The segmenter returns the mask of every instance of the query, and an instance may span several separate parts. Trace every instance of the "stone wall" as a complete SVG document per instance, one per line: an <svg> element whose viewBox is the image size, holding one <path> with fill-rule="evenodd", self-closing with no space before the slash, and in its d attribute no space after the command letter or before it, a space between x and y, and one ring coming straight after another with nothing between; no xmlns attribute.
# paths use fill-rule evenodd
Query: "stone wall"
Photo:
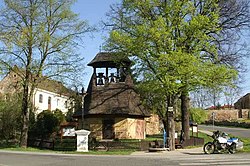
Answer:
<svg viewBox="0 0 250 166"><path fill-rule="evenodd" d="M240 119L239 113L240 115L240 110L236 109L228 109L226 110L208 110L208 120L212 120L212 114L214 111L215 115L215 121L234 121ZM250 110L248 109L243 109L242 112L242 119L248 119L248 113Z"/></svg>

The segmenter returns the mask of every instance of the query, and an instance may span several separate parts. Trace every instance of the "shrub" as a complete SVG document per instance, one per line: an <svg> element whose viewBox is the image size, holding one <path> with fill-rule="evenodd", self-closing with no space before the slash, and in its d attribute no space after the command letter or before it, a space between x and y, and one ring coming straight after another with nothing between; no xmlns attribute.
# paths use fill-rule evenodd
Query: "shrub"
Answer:
<svg viewBox="0 0 250 166"><path fill-rule="evenodd" d="M17 97L12 99L14 100L1 100L0 103L0 140L4 140L8 142L7 143L10 141L14 141L19 140L19 134L21 130L21 104Z"/></svg>
<svg viewBox="0 0 250 166"><path fill-rule="evenodd" d="M197 123L199 124L204 123L207 119L207 112L204 110L200 108L191 108L190 111L190 117L192 121Z"/></svg>

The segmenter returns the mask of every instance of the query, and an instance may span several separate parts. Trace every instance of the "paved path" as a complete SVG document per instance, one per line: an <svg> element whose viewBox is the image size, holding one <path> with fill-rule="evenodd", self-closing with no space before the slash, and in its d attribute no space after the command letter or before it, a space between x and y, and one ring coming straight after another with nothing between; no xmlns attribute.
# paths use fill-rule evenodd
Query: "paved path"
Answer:
<svg viewBox="0 0 250 166"><path fill-rule="evenodd" d="M208 155L204 154L201 146L200 148L188 149L179 149L175 151L167 152L169 151L158 153L140 152L136 152L130 155L116 155L112 156L108 155L87 155L63 154L49 153L15 152L11 152L0 150L0 166L79 166L142 166L175 166L179 165L180 166L184 165L189 166L218 165L228 166L231 165L238 166L236 165L246 166L250 166L250 155L246 153L226 154L216 154Z"/></svg>
<svg viewBox="0 0 250 166"><path fill-rule="evenodd" d="M214 127L211 125L199 125L199 130L212 131L214 130L215 131L217 130L225 132L229 134L231 134L237 137L237 136L239 137L246 138L250 138L250 129L239 128L225 127L214 126Z"/></svg>
<svg viewBox="0 0 250 166"><path fill-rule="evenodd" d="M250 155L246 153L226 154L213 154L207 155L209 154L204 154L203 151L202 147L198 148L188 149L177 149L176 151L157 153L142 153L137 152L132 155L137 156L151 156L149 157L157 156L160 158L164 158L170 161L168 162L170 163L174 163L174 165L196 166L203 166L212 165L216 166L220 165L225 166L229 165L232 166L232 165L236 166L240 165L241 166L249 166L250 164Z"/></svg>

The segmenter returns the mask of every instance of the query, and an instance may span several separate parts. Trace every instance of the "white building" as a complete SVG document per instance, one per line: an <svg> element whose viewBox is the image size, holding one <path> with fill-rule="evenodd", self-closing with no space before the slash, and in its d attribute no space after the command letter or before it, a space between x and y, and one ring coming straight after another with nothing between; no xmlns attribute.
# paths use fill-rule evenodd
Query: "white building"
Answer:
<svg viewBox="0 0 250 166"><path fill-rule="evenodd" d="M38 114L44 110L55 110L57 109L61 110L65 115L71 106L72 107L73 100L71 97L74 92L68 89L60 82L43 77L38 83L34 91L32 98L32 102L34 109L35 107L35 112L36 116ZM17 92L21 92L22 88L21 83L21 79L16 72L10 71L0 82L0 96L6 98L12 94L13 94Z"/></svg>
<svg viewBox="0 0 250 166"><path fill-rule="evenodd" d="M54 110L58 109L62 111L65 115L71 106L72 105L69 96L67 96L59 94L53 92L38 88L36 88L34 93L33 96L33 104L36 110L36 114L38 114L44 110Z"/></svg>

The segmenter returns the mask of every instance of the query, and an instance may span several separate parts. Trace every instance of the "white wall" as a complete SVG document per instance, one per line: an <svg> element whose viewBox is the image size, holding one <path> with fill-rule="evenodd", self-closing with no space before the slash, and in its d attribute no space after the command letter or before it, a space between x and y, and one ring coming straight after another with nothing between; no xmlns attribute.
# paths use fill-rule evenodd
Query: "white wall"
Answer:
<svg viewBox="0 0 250 166"><path fill-rule="evenodd" d="M48 98L51 97L51 110L60 109L65 115L70 107L71 100L70 102L69 97L61 95L55 93L40 89L36 88L34 92L33 99L34 107L35 107L37 111L36 114L38 114L44 110L47 110L48 108ZM42 95L43 97L42 103L39 102L39 95ZM67 104L64 103L67 102Z"/></svg>

